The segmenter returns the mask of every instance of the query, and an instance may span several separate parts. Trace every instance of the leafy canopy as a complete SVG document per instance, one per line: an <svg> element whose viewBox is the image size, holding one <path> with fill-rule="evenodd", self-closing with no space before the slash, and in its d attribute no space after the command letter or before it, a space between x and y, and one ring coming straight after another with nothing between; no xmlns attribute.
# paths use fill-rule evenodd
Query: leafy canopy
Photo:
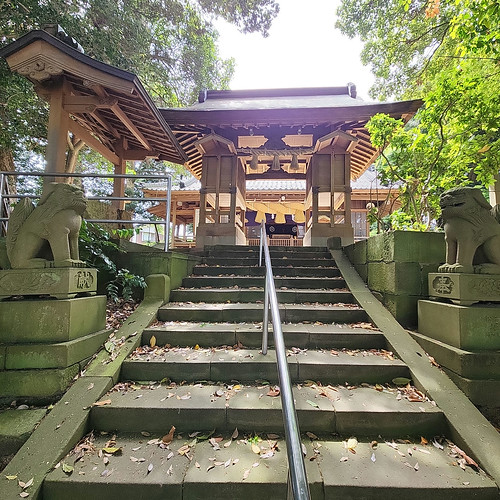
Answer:
<svg viewBox="0 0 500 500"><path fill-rule="evenodd" d="M424 106L406 127L387 116L376 115L368 124L374 146L384 151L376 166L385 182L398 184L401 195L402 209L410 226L417 228L428 228L432 220L439 215L438 196L445 190L458 185L491 185L500 168L500 135L498 119L500 115L500 4L495 0L342 0L337 27L350 36L360 36L365 45L362 54L363 62L370 63L377 80L371 91L372 96L382 98L423 98Z"/></svg>

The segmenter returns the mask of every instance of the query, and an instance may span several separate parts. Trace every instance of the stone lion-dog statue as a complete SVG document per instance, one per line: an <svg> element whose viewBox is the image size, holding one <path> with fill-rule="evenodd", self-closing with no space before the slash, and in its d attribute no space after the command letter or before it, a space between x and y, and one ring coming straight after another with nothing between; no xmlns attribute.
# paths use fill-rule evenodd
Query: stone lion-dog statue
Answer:
<svg viewBox="0 0 500 500"><path fill-rule="evenodd" d="M458 187L444 192L440 198L440 205L444 224L446 247L446 263L439 267L439 272L490 274L500 274L500 224L498 220L500 212L500 204L492 208L479 189L468 187Z"/></svg>
<svg viewBox="0 0 500 500"><path fill-rule="evenodd" d="M16 205L10 217L6 238L7 255L13 269L58 267L85 267L85 263L79 259L78 238L82 220L82 216L86 209L86 199L82 190L74 185L62 183L50 183L44 188L44 192L36 208L29 198L25 198ZM52 255L52 260L45 258L50 256L49 249Z"/></svg>

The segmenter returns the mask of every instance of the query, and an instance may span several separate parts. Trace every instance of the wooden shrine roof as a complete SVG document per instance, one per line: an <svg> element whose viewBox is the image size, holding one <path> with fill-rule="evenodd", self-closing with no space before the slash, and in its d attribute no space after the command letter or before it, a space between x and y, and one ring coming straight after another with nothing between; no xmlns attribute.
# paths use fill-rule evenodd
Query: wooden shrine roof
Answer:
<svg viewBox="0 0 500 500"><path fill-rule="evenodd" d="M187 157L168 125L135 74L117 68L96 60L86 55L46 32L37 30L32 31L8 45L0 49L0 56L5 58L11 70L24 76L33 82L38 93L46 97L55 83L63 82L64 108L71 116L70 130L112 162L116 164L119 156L127 160L140 160L150 157L182 164L186 161Z"/></svg>
<svg viewBox="0 0 500 500"><path fill-rule="evenodd" d="M405 122L412 117L422 104L422 100L415 100L396 102L366 102L357 98L354 84L349 84L344 87L222 91L205 91L200 93L199 102L187 108L165 108L160 111L188 155L187 166L198 179L201 175L202 157L196 145L197 141L211 132L230 139L236 144L241 136L261 135L276 136L310 134L314 137L313 144L320 138L336 131L341 131L354 136L357 140L350 149L352 178L356 179L372 164L378 153L372 146L366 124L371 117L378 113L386 113Z"/></svg>

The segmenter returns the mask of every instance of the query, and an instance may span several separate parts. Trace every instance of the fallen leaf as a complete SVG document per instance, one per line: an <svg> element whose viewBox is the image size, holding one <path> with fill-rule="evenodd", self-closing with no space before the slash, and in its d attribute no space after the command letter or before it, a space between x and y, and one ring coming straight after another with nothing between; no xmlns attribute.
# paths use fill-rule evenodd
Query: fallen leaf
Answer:
<svg viewBox="0 0 500 500"><path fill-rule="evenodd" d="M154 466L151 462L148 466L147 470L147 474L151 473L152 469L153 471Z"/></svg>
<svg viewBox="0 0 500 500"><path fill-rule="evenodd" d="M18 495L22 498L27 498L29 495L29 493L24 491L22 492Z"/></svg>
<svg viewBox="0 0 500 500"><path fill-rule="evenodd" d="M166 456L167 461L171 459L172 457L173 459L174 454L171 450L170 452L167 456L167 458Z"/></svg>
<svg viewBox="0 0 500 500"><path fill-rule="evenodd" d="M113 455L117 455L121 454L122 450L122 448L120 447L105 447L107 448L102 448L102 450L105 454L106 453Z"/></svg>
<svg viewBox="0 0 500 500"><path fill-rule="evenodd" d="M207 472L208 472L214 468L215 466L216 465L213 464L209 465L206 471Z"/></svg>
<svg viewBox="0 0 500 500"><path fill-rule="evenodd" d="M443 450L444 448L444 446L440 444L440 443L435 440L432 441L433 446L437 448L438 449Z"/></svg>
<svg viewBox="0 0 500 500"><path fill-rule="evenodd" d="M317 440L318 438L314 433L310 432L306 432L306 435L312 440Z"/></svg>
<svg viewBox="0 0 500 500"><path fill-rule="evenodd" d="M371 441L370 443L370 447L373 449L377 449L378 445L378 442L374 440L375 441Z"/></svg>
<svg viewBox="0 0 500 500"><path fill-rule="evenodd" d="M114 471L112 470L106 469L99 475L102 477L107 477Z"/></svg>
<svg viewBox="0 0 500 500"><path fill-rule="evenodd" d="M151 435L151 433L146 431L141 431L141 435L145 436L146 437L152 436Z"/></svg>
<svg viewBox="0 0 500 500"><path fill-rule="evenodd" d="M5 476L7 480L13 480L17 479L17 475L9 475Z"/></svg>
<svg viewBox="0 0 500 500"><path fill-rule="evenodd" d="M254 443L252 443L251 447L252 451L256 454L260 454L261 450L259 446Z"/></svg>
<svg viewBox="0 0 500 500"><path fill-rule="evenodd" d="M400 386L405 386L410 383L411 383L411 379L409 379L405 377L397 377L393 379L392 380L392 381L395 385Z"/></svg>
<svg viewBox="0 0 500 500"><path fill-rule="evenodd" d="M63 472L69 475L74 471L74 467L64 462L62 464L62 468Z"/></svg>
<svg viewBox="0 0 500 500"><path fill-rule="evenodd" d="M150 339L150 347L153 348L156 346L156 338L153 334Z"/></svg>
<svg viewBox="0 0 500 500"><path fill-rule="evenodd" d="M268 435L267 433L267 438L270 439L278 439L279 437L279 435L273 433L269 433Z"/></svg>
<svg viewBox="0 0 500 500"><path fill-rule="evenodd" d="M195 467L199 469L200 469L201 466L200 465L198 462L195 462Z"/></svg>
<svg viewBox="0 0 500 500"><path fill-rule="evenodd" d="M340 458L340 462L344 462L348 461L348 457L347 456L343 456Z"/></svg>
<svg viewBox="0 0 500 500"><path fill-rule="evenodd" d="M278 386L275 386L270 388L267 394L267 396L272 397L276 397L280 395L280 390Z"/></svg>
<svg viewBox="0 0 500 500"><path fill-rule="evenodd" d="M93 389L94 385L94 383L90 383L87 389L88 390L89 390Z"/></svg>
<svg viewBox="0 0 500 500"><path fill-rule="evenodd" d="M231 457L230 459L227 460L224 464L224 468L226 468L230 466L232 461Z"/></svg>
<svg viewBox="0 0 500 500"><path fill-rule="evenodd" d="M455 445L454 444L451 448L452 453L455 453L462 457L465 461L467 465L470 465L475 467L479 469L479 467L477 463L462 450Z"/></svg>
<svg viewBox="0 0 500 500"><path fill-rule="evenodd" d="M250 473L250 469L246 469L248 470L245 470L243 476L243 480L247 479L248 478Z"/></svg>
<svg viewBox="0 0 500 500"><path fill-rule="evenodd" d="M313 407L318 408L319 408L319 405L313 401L309 400L306 400L307 403Z"/></svg>
<svg viewBox="0 0 500 500"><path fill-rule="evenodd" d="M354 437L352 437L347 440L346 447L349 451L354 451L354 450L358 444L358 442L356 438Z"/></svg>
<svg viewBox="0 0 500 500"><path fill-rule="evenodd" d="M427 445L429 443L427 439L425 437L421 436L421 444L423 445Z"/></svg>
<svg viewBox="0 0 500 500"><path fill-rule="evenodd" d="M376 462L376 458L375 453L372 453L371 457L371 461L375 463Z"/></svg>
<svg viewBox="0 0 500 500"><path fill-rule="evenodd" d="M254 462L252 465L253 468L257 467L261 464L258 462Z"/></svg>
<svg viewBox="0 0 500 500"><path fill-rule="evenodd" d="M236 439L238 438L239 432L238 434L238 430L236 427L235 430L234 429L232 436L231 434L231 439L235 440Z"/></svg>
<svg viewBox="0 0 500 500"><path fill-rule="evenodd" d="M175 426L171 426L171 428L168 434L164 435L162 438L162 442L167 445L171 443L173 439L175 430L176 429Z"/></svg>
<svg viewBox="0 0 500 500"><path fill-rule="evenodd" d="M93 402L93 406L102 406L109 405L111 404L111 400L109 398L108 400L98 401L94 403Z"/></svg>
<svg viewBox="0 0 500 500"><path fill-rule="evenodd" d="M185 456L187 456L187 454L190 450L190 446L188 445L184 445L177 450L178 454Z"/></svg>
<svg viewBox="0 0 500 500"><path fill-rule="evenodd" d="M416 464L414 466L414 470L417 471L419 470L419 464L417 461Z"/></svg>
<svg viewBox="0 0 500 500"><path fill-rule="evenodd" d="M225 447L223 448L227 448L231 445L232 441L230 440L226 442L225 442L223 446Z"/></svg>
<svg viewBox="0 0 500 500"><path fill-rule="evenodd" d="M169 475L169 476L173 474L173 467L171 464L170 466L167 470L167 475Z"/></svg>

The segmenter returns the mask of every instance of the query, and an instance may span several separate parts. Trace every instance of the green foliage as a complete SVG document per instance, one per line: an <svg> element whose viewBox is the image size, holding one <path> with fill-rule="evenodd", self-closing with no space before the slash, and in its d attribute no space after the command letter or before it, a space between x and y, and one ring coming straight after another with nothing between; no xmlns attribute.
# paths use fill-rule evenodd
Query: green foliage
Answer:
<svg viewBox="0 0 500 500"><path fill-rule="evenodd" d="M80 258L86 262L91 266L96 268L107 278L106 289L108 296L116 302L122 297L127 300L130 299L138 288L145 288L146 284L143 277L132 274L126 269L118 269L112 259L112 255L122 251L118 245L112 241L110 233L105 230L99 225L82 221L82 225L80 231L79 245L80 249Z"/></svg>
<svg viewBox="0 0 500 500"><path fill-rule="evenodd" d="M183 106L194 101L199 90L205 88L227 88L234 69L234 61L221 59L216 45L218 34L212 23L214 17L222 17L246 32L258 31L266 35L272 21L279 9L275 0L212 0L208 1L184 0L128 0L120 2L109 0L68 1L64 0L3 0L0 4L0 44L6 45L33 29L40 29L44 24L57 23L79 42L89 56L137 74L155 102L162 106ZM3 149L13 152L13 157L16 162L22 148L42 152L45 146L47 115L47 105L35 95L31 83L24 78L10 72L5 62L0 60L0 158Z"/></svg>
<svg viewBox="0 0 500 500"><path fill-rule="evenodd" d="M410 220L404 221L398 213L389 224L399 226L428 227L439 214L438 197L444 190L460 185L479 185L485 187L491 184L500 167L500 134L498 120L500 109L500 67L500 4L494 0L342 0L337 27L350 36L360 36L365 43L362 56L365 63L370 63L377 80L371 94L380 98L395 97L422 97L424 106L404 129L401 123L387 116L374 116L368 125L373 144L383 152L377 166L383 181L398 185L403 212Z"/></svg>

